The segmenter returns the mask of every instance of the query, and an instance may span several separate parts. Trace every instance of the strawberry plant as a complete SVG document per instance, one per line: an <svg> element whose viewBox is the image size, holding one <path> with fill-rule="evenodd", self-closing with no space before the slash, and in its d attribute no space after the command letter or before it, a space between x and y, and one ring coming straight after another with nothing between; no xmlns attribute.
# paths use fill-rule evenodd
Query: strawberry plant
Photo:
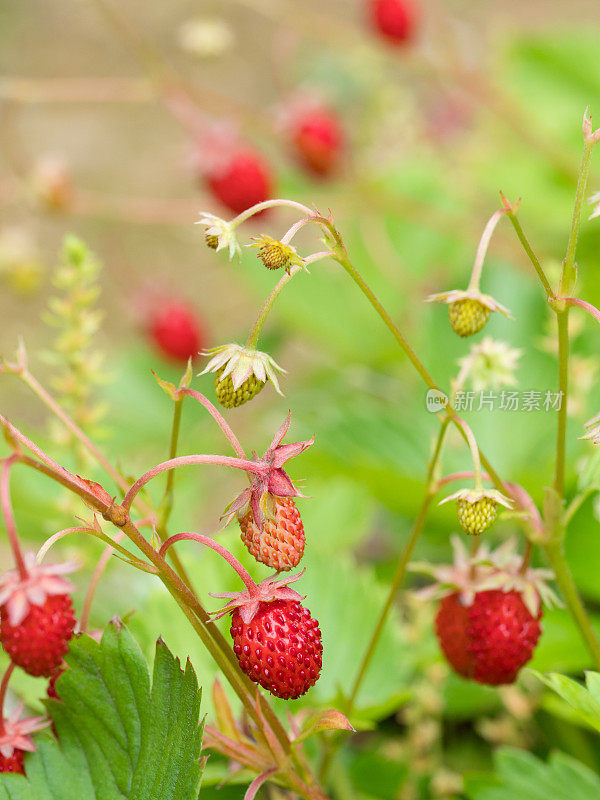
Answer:
<svg viewBox="0 0 600 800"><path fill-rule="evenodd" d="M510 33L505 44L491 43L484 21L412 0L360 0L351 11L322 4L242 0L171 29L171 9L139 22L109 0L90 0L90 9L64 22L75 50L88 39L76 26L92 24L107 50L94 56L109 75L126 58L141 71L131 78L0 78L7 174L0 175L0 201L10 223L0 223L0 279L7 292L0 367L2 450L0 458L0 798L188 799L283 797L311 800L535 800L600 796L598 669L600 665L597 568L600 483L597 330L599 196L593 156L600 135L585 107L599 91L595 32ZM55 115L74 153L63 158L37 153L29 108ZM60 237L64 245L44 301L45 260ZM99 105L87 129L74 121L83 103ZM115 132L114 155L96 129L99 120ZM172 157L177 134L188 156Z"/></svg>

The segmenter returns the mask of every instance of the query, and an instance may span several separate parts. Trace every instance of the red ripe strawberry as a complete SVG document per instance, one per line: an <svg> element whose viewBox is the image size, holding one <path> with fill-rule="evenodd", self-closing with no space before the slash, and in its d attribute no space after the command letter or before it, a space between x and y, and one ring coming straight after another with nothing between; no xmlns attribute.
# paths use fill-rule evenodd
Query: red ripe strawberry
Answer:
<svg viewBox="0 0 600 800"><path fill-rule="evenodd" d="M369 12L372 25L389 43L397 46L405 44L413 39L415 32L417 20L417 12L412 0L369 0Z"/></svg>
<svg viewBox="0 0 600 800"><path fill-rule="evenodd" d="M10 757L5 757L0 752L0 773L12 773L25 774L24 765L24 751L14 748L13 753Z"/></svg>
<svg viewBox="0 0 600 800"><path fill-rule="evenodd" d="M232 614L231 634L234 641L234 650L242 669L251 679L276 696L285 699L295 699L304 694L318 679L322 664L322 651L321 634L318 622L311 618L309 610L303 607L298 601L278 600L270 602L261 602L255 615L249 623L245 623L238 608Z"/></svg>
<svg viewBox="0 0 600 800"><path fill-rule="evenodd" d="M272 196L273 179L270 167L257 152L249 149L243 149L232 152L228 158L217 163L207 174L206 181L211 191L220 202L234 213L238 214L255 204L268 200Z"/></svg>
<svg viewBox="0 0 600 800"><path fill-rule="evenodd" d="M279 497L268 494L266 498L265 521L262 529L255 521L251 506L239 519L241 538L251 555L258 561L278 571L288 571L298 564L304 552L305 538L303 523L294 501L289 497Z"/></svg>
<svg viewBox="0 0 600 800"><path fill-rule="evenodd" d="M436 633L442 649L451 666L462 676L484 684L495 685L513 683L520 669L530 660L541 633L540 620L542 614L541 607L535 617L527 607L518 591L489 590L477 592L471 605L463 605L457 592L442 599L436 618Z"/></svg>
<svg viewBox="0 0 600 800"><path fill-rule="evenodd" d="M37 676L49 676L61 664L74 630L76 621L70 596L66 593L48 596L42 605L31 605L27 616L15 626L11 625L5 605L0 611L1 626L0 631L0 640L4 649L14 663L30 675Z"/></svg>
<svg viewBox="0 0 600 800"><path fill-rule="evenodd" d="M333 111L325 108L308 108L305 113L296 115L290 133L299 159L302 165L315 174L321 176L326 176L332 173L339 165L344 143L344 136L339 119Z"/></svg>
<svg viewBox="0 0 600 800"><path fill-rule="evenodd" d="M71 563L48 565L37 564L35 553L26 553L20 568L6 572L0 579L0 641L13 662L33 676L49 676L61 665L76 623L70 593L74 587L61 576L77 568Z"/></svg>
<svg viewBox="0 0 600 800"><path fill-rule="evenodd" d="M185 363L190 358L196 357L204 345L203 332L195 315L191 309L185 302L171 298L155 309L150 320L149 329L150 335L160 351L168 358Z"/></svg>

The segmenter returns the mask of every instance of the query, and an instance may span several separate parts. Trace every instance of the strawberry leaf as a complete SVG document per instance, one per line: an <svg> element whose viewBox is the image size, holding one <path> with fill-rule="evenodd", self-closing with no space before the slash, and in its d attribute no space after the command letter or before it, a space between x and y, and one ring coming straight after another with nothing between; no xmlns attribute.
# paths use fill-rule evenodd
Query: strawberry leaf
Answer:
<svg viewBox="0 0 600 800"><path fill-rule="evenodd" d="M87 635L74 639L66 659L70 668L58 679L56 687L60 700L46 701L58 735L58 742L46 735L36 738L37 751L25 757L26 776L0 775L0 800L148 800L197 800L201 781L200 755L202 727L199 723L201 690L190 662L184 671L161 639L157 642L152 685L147 664L135 640L120 623L110 623L99 644Z"/></svg>

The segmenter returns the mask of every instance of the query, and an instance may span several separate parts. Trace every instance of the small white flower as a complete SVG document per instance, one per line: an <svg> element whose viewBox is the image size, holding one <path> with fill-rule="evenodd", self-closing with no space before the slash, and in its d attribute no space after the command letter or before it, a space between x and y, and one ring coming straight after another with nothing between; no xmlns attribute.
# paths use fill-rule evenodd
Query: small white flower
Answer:
<svg viewBox="0 0 600 800"><path fill-rule="evenodd" d="M209 213L203 213L196 224L201 224L206 227L205 234L207 237L216 236L218 241L216 249L217 253L220 249L229 248L229 260L231 261L234 255L241 256L241 249L235 231L235 227L229 222Z"/></svg>
<svg viewBox="0 0 600 800"><path fill-rule="evenodd" d="M524 352L519 349L511 348L508 344L495 340L490 337L485 337L482 341L472 347L470 353L458 362L461 368L461 374L464 379L471 379L474 391L480 391L490 388L496 389L500 387L513 385L517 383L514 373L517 368L517 363Z"/></svg>
<svg viewBox="0 0 600 800"><path fill-rule="evenodd" d="M202 355L213 357L200 375L210 372L216 372L224 367L220 380L231 374L234 389L236 390L254 374L259 381L264 382L270 380L277 392L283 396L279 386L277 373L286 374L285 370L276 363L273 358L266 353L244 346L232 343L202 351Z"/></svg>

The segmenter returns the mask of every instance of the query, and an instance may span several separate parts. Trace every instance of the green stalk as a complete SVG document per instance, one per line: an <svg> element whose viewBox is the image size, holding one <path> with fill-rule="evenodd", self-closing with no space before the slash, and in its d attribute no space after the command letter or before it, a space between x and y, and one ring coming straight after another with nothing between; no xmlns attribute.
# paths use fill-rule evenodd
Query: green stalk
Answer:
<svg viewBox="0 0 600 800"><path fill-rule="evenodd" d="M558 364L559 392L561 392L561 403L558 412L556 448L556 457L554 487L561 500L564 498L565 478L566 443L567 411L568 380L569 338L568 327L568 309L556 313L558 326Z"/></svg>
<svg viewBox="0 0 600 800"><path fill-rule="evenodd" d="M544 544L543 548L555 575L556 582L569 611L574 620L589 651L593 658L596 668L600 671L600 643L593 628L577 589L575 582L566 561L562 542L552 541Z"/></svg>

